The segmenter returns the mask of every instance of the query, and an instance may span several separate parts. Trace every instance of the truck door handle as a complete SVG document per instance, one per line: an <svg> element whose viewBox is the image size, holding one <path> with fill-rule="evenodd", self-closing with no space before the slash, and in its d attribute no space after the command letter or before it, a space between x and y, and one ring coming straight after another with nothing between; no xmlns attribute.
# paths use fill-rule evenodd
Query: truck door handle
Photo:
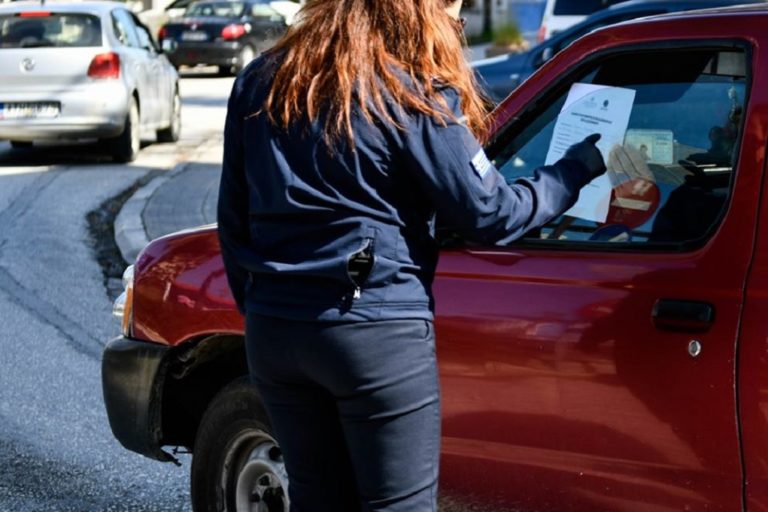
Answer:
<svg viewBox="0 0 768 512"><path fill-rule="evenodd" d="M653 307L652 314L652 320L655 327L659 329L675 331L698 332L708 331L715 319L715 311L714 306L706 302L690 301L670 299L658 299Z"/></svg>

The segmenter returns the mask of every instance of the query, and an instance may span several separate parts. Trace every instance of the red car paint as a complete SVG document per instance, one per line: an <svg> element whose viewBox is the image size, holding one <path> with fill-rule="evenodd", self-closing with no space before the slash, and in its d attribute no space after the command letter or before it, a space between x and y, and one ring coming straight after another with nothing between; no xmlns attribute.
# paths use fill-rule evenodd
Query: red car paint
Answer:
<svg viewBox="0 0 768 512"><path fill-rule="evenodd" d="M711 14L686 13L609 28L580 40L557 56L517 90L496 110L497 127L514 123L519 113L588 55L651 43L739 40L749 44L752 76L735 181L728 210L716 233L701 248L681 253L575 251L513 247L480 247L443 250L435 284L438 351L443 398L441 490L487 510L739 510L768 511L768 320L762 316L768 311L768 208L764 208L764 172L768 122L768 8L759 7ZM136 263L132 332L134 338L178 347L206 335L243 332L243 319L235 309L226 281L214 227L164 237L149 245ZM663 329L653 322L652 311L660 299L698 300L713 305L717 318L706 332ZM689 355L689 344L696 340L702 348L699 357Z"/></svg>

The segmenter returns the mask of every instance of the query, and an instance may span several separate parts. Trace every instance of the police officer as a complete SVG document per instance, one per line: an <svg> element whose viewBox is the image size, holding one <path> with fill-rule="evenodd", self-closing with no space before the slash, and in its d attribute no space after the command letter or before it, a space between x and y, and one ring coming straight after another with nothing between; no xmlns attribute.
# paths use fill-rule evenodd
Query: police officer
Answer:
<svg viewBox="0 0 768 512"><path fill-rule="evenodd" d="M233 297L246 318L246 346L250 373L263 399L288 469L291 511L309 512L370 510L419 512L436 510L440 430L439 391L434 347L432 282L437 261L433 218L475 242L505 244L558 216L575 202L581 187L606 170L593 136L570 148L562 160L537 170L534 176L508 185L487 158L478 140L487 133L485 106L462 54L462 34L457 19L461 0L308 0L291 29L275 48L248 66L235 81L228 108L218 215L222 252Z"/></svg>

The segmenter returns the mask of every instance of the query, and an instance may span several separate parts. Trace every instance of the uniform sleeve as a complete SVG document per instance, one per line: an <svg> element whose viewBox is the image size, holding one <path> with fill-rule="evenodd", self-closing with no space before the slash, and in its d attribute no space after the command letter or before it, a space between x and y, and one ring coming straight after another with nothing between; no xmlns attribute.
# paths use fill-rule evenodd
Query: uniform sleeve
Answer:
<svg viewBox="0 0 768 512"><path fill-rule="evenodd" d="M553 165L537 168L533 177L520 179L509 185L488 159L479 143L467 127L459 122L448 121L444 127L427 115L411 117L404 143L406 153L417 179L434 206L441 225L455 230L468 240L483 243L506 244L520 237L527 232L552 220L574 204L581 188L590 181L589 171L581 162L564 158ZM445 96L458 119L462 117L457 94L451 89L446 89Z"/></svg>
<svg viewBox="0 0 768 512"><path fill-rule="evenodd" d="M246 251L250 244L249 221L249 203L244 161L243 142L243 122L240 101L242 91L241 80L236 80L229 99L224 132L224 145L223 162L217 210L218 232L222 256L229 284L239 311L244 314L245 287L248 279L248 272L237 261L244 261L238 255Z"/></svg>

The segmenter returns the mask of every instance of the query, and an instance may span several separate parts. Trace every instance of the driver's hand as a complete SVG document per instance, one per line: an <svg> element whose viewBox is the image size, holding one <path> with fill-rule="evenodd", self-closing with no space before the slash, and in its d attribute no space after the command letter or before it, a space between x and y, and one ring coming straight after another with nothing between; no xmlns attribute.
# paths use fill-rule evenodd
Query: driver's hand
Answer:
<svg viewBox="0 0 768 512"><path fill-rule="evenodd" d="M563 158L577 160L581 162L587 167L590 172L590 178L593 179L601 175L606 171L606 167L604 161L600 152L595 145L600 138L600 134L596 133L586 137L584 140L571 146L565 153Z"/></svg>
<svg viewBox="0 0 768 512"><path fill-rule="evenodd" d="M610 150L608 162L609 176L614 187L632 180L643 180L646 182L655 183L655 178L647 163L646 159L641 152L631 146L616 145ZM643 181L639 181L635 185L640 186Z"/></svg>

